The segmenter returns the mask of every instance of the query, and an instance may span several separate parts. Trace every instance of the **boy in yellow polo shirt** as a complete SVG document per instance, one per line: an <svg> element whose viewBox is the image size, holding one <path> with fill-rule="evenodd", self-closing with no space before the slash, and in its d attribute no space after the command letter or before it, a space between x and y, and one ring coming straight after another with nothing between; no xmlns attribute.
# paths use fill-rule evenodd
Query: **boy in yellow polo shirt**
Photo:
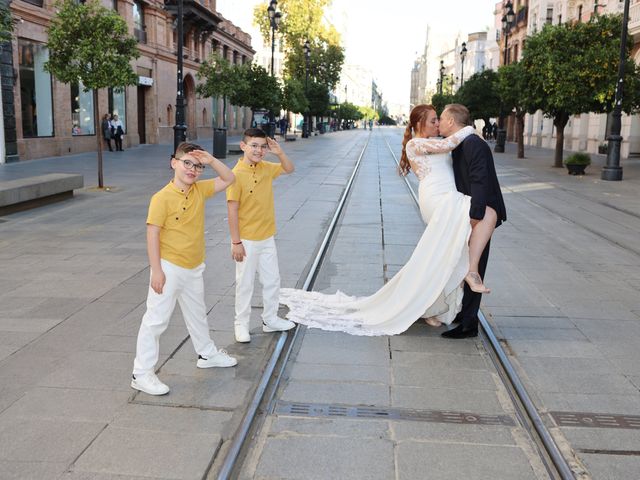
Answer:
<svg viewBox="0 0 640 480"><path fill-rule="evenodd" d="M150 286L147 299L147 308L139 330L131 387L152 395L162 395L169 392L169 387L160 381L154 372L159 354L159 337L167 327L177 299L194 347L199 357L197 363L197 368L228 367L236 365L237 361L223 350L218 350L210 336L204 297L203 272L205 268L204 214L205 200L225 189L234 182L235 177L229 168L197 145L185 142L179 145L170 163L175 175L172 181L152 197L147 218L147 247L151 270ZM218 174L217 178L197 181L206 165L210 165Z"/></svg>
<svg viewBox="0 0 640 480"><path fill-rule="evenodd" d="M283 173L289 174L294 171L294 166L277 142L267 137L262 130L253 128L245 131L240 146L244 154L233 169L237 181L227 191L228 220L230 229L232 258L236 261L235 338L237 342L246 343L250 341L249 327L255 275L258 271L263 290L263 332L288 331L296 325L292 322L278 317L280 280L276 247L274 237L276 229L272 181ZM262 161L269 150L278 157L279 163Z"/></svg>

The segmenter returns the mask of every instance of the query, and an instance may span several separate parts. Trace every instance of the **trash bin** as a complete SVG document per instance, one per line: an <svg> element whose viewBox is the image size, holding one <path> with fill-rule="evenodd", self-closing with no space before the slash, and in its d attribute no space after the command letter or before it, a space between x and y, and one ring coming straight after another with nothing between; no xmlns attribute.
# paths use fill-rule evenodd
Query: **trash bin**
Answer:
<svg viewBox="0 0 640 480"><path fill-rule="evenodd" d="M227 150L227 135L226 128L214 128L213 145L213 156L219 159L223 159L226 158Z"/></svg>
<svg viewBox="0 0 640 480"><path fill-rule="evenodd" d="M322 122L318 124L318 129L320 134L324 134L326 129L326 123L324 122Z"/></svg>

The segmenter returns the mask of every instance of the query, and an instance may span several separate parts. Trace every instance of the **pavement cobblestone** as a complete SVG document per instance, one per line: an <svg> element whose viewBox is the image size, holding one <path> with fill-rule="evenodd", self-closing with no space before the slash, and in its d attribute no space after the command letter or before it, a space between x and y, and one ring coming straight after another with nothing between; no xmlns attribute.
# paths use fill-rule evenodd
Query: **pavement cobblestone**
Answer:
<svg viewBox="0 0 640 480"><path fill-rule="evenodd" d="M0 165L0 181L53 172L85 174L85 186L73 199L0 218L0 264L5 274L0 283L0 478L51 478L79 479L202 478L236 422L269 345L269 336L258 332L260 297L254 296L253 342L248 346L233 343L233 265L229 257L224 197L215 198L207 207L206 301L215 342L240 358L239 368L227 371L199 371L178 310L161 342L160 375L173 389L168 397L156 398L134 393L128 385L137 329L143 312L149 273L144 242L144 220L149 197L169 179L167 145L149 145L105 155L105 179L112 192L96 191L95 153ZM559 410L640 415L639 297L640 160L625 160L623 182L602 182L598 174L604 158L597 155L583 178L550 167L552 151L527 146L525 159L515 159L515 145L507 144L507 153L495 155L510 220L495 233L487 278L493 294L484 297L483 308L511 356L542 413ZM284 145L298 167L295 175L281 179L275 189L282 285L298 287L363 143L370 137L370 144L340 231L316 289L364 294L372 293L403 264L422 231L421 220L396 172L383 137L398 151L402 131L392 128L334 133ZM545 478L541 466L517 427L269 415L241 478L379 478L414 479L429 471L433 478ZM435 330L418 324L399 337L371 339L307 330L281 396L285 400L509 414L510 405L479 341L444 342ZM576 457L594 479L630 479L640 471L640 455L634 430L560 427L553 434L572 445Z"/></svg>

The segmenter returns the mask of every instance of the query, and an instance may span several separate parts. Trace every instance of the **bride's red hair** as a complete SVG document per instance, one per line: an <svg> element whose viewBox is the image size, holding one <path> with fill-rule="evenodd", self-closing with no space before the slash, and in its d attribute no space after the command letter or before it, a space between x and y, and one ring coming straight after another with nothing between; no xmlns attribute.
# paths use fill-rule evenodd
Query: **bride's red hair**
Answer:
<svg viewBox="0 0 640 480"><path fill-rule="evenodd" d="M402 144L402 149L399 167L399 173L402 175L407 175L411 169L409 161L406 154L406 144L412 139L415 132L426 122L429 112L434 111L435 113L435 109L432 105L422 104L413 108L409 117L409 122L406 127Z"/></svg>

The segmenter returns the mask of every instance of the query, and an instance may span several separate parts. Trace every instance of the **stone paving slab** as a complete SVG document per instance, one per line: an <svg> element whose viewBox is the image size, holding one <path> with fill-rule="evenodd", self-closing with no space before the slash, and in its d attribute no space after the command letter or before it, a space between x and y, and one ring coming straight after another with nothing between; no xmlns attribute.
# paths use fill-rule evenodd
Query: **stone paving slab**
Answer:
<svg viewBox="0 0 640 480"><path fill-rule="evenodd" d="M445 480L456 480L462 478L483 478L500 480L527 479L533 479L537 478L528 460L518 447L487 445L478 445L404 442L397 446L397 455L399 468L398 479L413 479L424 478L425 471L430 477Z"/></svg>
<svg viewBox="0 0 640 480"><path fill-rule="evenodd" d="M213 434L166 432L109 426L89 447L75 463L73 467L74 472L91 472L160 478L191 479L195 480L202 478L202 472L208 469L212 453L216 451L220 444L220 436Z"/></svg>

